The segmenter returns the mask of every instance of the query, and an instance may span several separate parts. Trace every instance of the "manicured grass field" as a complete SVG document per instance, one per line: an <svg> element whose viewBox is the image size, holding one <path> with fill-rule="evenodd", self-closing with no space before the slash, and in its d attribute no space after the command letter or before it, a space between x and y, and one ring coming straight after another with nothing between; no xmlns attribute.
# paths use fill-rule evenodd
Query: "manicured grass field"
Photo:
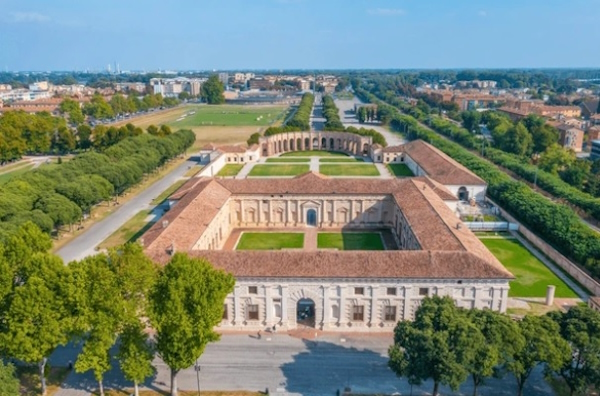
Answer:
<svg viewBox="0 0 600 396"><path fill-rule="evenodd" d="M317 245L319 249L336 248L340 250L385 250L380 233L374 232L350 232L348 233L318 233L317 240Z"/></svg>
<svg viewBox="0 0 600 396"><path fill-rule="evenodd" d="M365 161L361 158L351 157L347 158L320 158L319 162L324 163L344 163L351 162L349 163L356 162L363 162Z"/></svg>
<svg viewBox="0 0 600 396"><path fill-rule="evenodd" d="M340 152L325 151L319 150L311 150L309 151L299 151L284 153L279 157L309 157L313 156L324 157L348 157L348 155L344 153Z"/></svg>
<svg viewBox="0 0 600 396"><path fill-rule="evenodd" d="M236 250L275 250L295 248L301 249L304 245L304 233L279 233L257 232L243 232L236 247Z"/></svg>
<svg viewBox="0 0 600 396"><path fill-rule="evenodd" d="M177 181L165 190L159 195L150 202L154 205L158 205L160 204L170 196L176 192L187 180L183 179Z"/></svg>
<svg viewBox="0 0 600 396"><path fill-rule="evenodd" d="M243 164L226 164L217 174L217 176L225 176L223 177L232 176L236 176L244 166Z"/></svg>
<svg viewBox="0 0 600 396"><path fill-rule="evenodd" d="M106 249L118 246L130 242L136 242L154 223L146 220L152 211L142 210L136 214L106 239L97 247L100 249Z"/></svg>
<svg viewBox="0 0 600 396"><path fill-rule="evenodd" d="M302 174L308 172L310 168L309 165L301 164L303 165L264 165L260 164L254 166L251 170L248 176L294 176Z"/></svg>
<svg viewBox="0 0 600 396"><path fill-rule="evenodd" d="M265 161L267 162L274 163L303 163L310 162L310 158L269 158Z"/></svg>
<svg viewBox="0 0 600 396"><path fill-rule="evenodd" d="M510 282L510 287L509 296L514 297L545 297L546 293L546 289L548 285L555 285L556 289L555 296L561 298L576 298L577 296L572 290L549 269L516 240L508 239L502 239L484 238L480 240L516 278L514 281Z"/></svg>
<svg viewBox="0 0 600 396"><path fill-rule="evenodd" d="M324 165L319 165L319 172L322 174L332 176L379 176L380 174L375 165L369 164L328 164Z"/></svg>
<svg viewBox="0 0 600 396"><path fill-rule="evenodd" d="M21 175L29 171L33 168L33 164L27 164L29 165L22 166L15 169L15 170L0 174L0 185L6 183L14 177Z"/></svg>
<svg viewBox="0 0 600 396"><path fill-rule="evenodd" d="M286 107L280 106L251 106L229 105L200 105L191 107L177 119L169 121L169 125L176 128L188 128L202 126L220 125L221 126L266 126L271 124L284 116ZM180 119L182 117L186 118Z"/></svg>
<svg viewBox="0 0 600 396"><path fill-rule="evenodd" d="M391 173L395 176L400 177L413 176L412 172L408 166L404 164L387 164L387 166Z"/></svg>

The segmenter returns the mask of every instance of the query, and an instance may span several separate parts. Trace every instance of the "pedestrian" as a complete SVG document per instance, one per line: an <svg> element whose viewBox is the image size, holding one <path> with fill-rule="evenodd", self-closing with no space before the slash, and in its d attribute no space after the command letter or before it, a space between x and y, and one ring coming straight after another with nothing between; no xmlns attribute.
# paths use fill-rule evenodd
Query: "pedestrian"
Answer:
<svg viewBox="0 0 600 396"><path fill-rule="evenodd" d="M272 328L273 333L277 332L276 331L276 324L274 324Z"/></svg>
<svg viewBox="0 0 600 396"><path fill-rule="evenodd" d="M73 368L73 364L71 360L69 360L68 363L68 369L71 371Z"/></svg>
<svg viewBox="0 0 600 396"><path fill-rule="evenodd" d="M261 331L259 330L257 334L257 338L260 339L261 339Z"/></svg>

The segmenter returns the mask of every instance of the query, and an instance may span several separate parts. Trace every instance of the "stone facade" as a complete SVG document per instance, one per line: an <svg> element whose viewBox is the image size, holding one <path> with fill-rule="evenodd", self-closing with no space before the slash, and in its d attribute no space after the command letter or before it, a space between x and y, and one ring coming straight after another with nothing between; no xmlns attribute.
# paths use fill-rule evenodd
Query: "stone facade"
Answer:
<svg viewBox="0 0 600 396"><path fill-rule="evenodd" d="M347 132L286 132L260 138L259 143L262 149L262 156L270 156L283 153L295 151L323 150L338 151L354 155L364 156L368 156L372 145L372 138L369 136L363 136Z"/></svg>

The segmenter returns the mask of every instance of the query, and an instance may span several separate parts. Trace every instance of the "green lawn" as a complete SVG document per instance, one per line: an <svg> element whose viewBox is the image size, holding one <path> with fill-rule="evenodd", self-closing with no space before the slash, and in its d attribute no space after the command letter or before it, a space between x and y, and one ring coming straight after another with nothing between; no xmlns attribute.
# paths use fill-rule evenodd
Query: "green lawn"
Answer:
<svg viewBox="0 0 600 396"><path fill-rule="evenodd" d="M375 165L369 164L328 164L324 165L319 165L319 172L324 175L335 176L379 176L380 174Z"/></svg>
<svg viewBox="0 0 600 396"><path fill-rule="evenodd" d="M31 164L20 167L19 167L13 171L12 171L5 173L0 174L0 185L6 183L14 177L18 176L25 173L29 171L33 168L34 164Z"/></svg>
<svg viewBox="0 0 600 396"><path fill-rule="evenodd" d="M324 157L347 157L348 155L344 153L340 152L325 151L319 150L312 150L308 151L302 151L288 152L280 155L283 157L309 157L313 156Z"/></svg>
<svg viewBox="0 0 600 396"><path fill-rule="evenodd" d="M269 158L265 161L267 162L274 163L303 163L310 162L310 158Z"/></svg>
<svg viewBox="0 0 600 396"><path fill-rule="evenodd" d="M546 293L546 289L548 285L555 285L556 289L555 296L561 298L575 298L578 296L572 290L549 269L516 240L512 239L500 239L484 238L480 240L517 279L511 282L509 296L514 297L545 297Z"/></svg>
<svg viewBox="0 0 600 396"><path fill-rule="evenodd" d="M240 171L243 168L244 164L226 164L217 174L217 176L236 176Z"/></svg>
<svg viewBox="0 0 600 396"><path fill-rule="evenodd" d="M154 205L158 205L160 204L179 189L183 184L187 182L188 181L183 179L177 181L165 190L158 196L152 200L152 204Z"/></svg>
<svg viewBox="0 0 600 396"><path fill-rule="evenodd" d="M413 176L413 174L409 167L405 164L392 163L388 164L386 164L391 173L395 176L400 177Z"/></svg>
<svg viewBox="0 0 600 396"><path fill-rule="evenodd" d="M297 248L299 249L304 246L304 233L280 233L258 232L243 232L236 247L236 250L273 250Z"/></svg>
<svg viewBox="0 0 600 396"><path fill-rule="evenodd" d="M118 246L130 242L136 242L154 223L146 220L151 213L149 210L142 210L136 214L106 239L98 245L98 249L106 249Z"/></svg>
<svg viewBox="0 0 600 396"><path fill-rule="evenodd" d="M202 105L190 107L186 114L185 118L179 121L175 120L167 124L176 128L188 128L202 126L267 126L278 120L284 118L286 107L282 106L265 106L221 105Z"/></svg>
<svg viewBox="0 0 600 396"><path fill-rule="evenodd" d="M303 165L264 165L260 164L254 166L251 170L248 176L294 176L302 174L308 172L310 168L309 165L301 164Z"/></svg>
<svg viewBox="0 0 600 396"><path fill-rule="evenodd" d="M317 245L319 249L334 248L341 250L385 250L380 233L374 232L351 232L347 233L318 233L317 241Z"/></svg>
<svg viewBox="0 0 600 396"><path fill-rule="evenodd" d="M320 158L319 162L324 163L337 163L356 162L364 162L364 159L360 158L352 157L348 157L350 158Z"/></svg>

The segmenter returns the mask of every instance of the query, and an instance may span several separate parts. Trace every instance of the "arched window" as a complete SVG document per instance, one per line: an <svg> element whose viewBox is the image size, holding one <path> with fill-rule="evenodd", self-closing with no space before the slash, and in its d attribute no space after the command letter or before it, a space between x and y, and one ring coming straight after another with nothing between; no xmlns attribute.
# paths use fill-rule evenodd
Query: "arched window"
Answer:
<svg viewBox="0 0 600 396"><path fill-rule="evenodd" d="M469 194L466 187L463 186L458 189L458 196L459 200L464 201L468 201L469 199Z"/></svg>

